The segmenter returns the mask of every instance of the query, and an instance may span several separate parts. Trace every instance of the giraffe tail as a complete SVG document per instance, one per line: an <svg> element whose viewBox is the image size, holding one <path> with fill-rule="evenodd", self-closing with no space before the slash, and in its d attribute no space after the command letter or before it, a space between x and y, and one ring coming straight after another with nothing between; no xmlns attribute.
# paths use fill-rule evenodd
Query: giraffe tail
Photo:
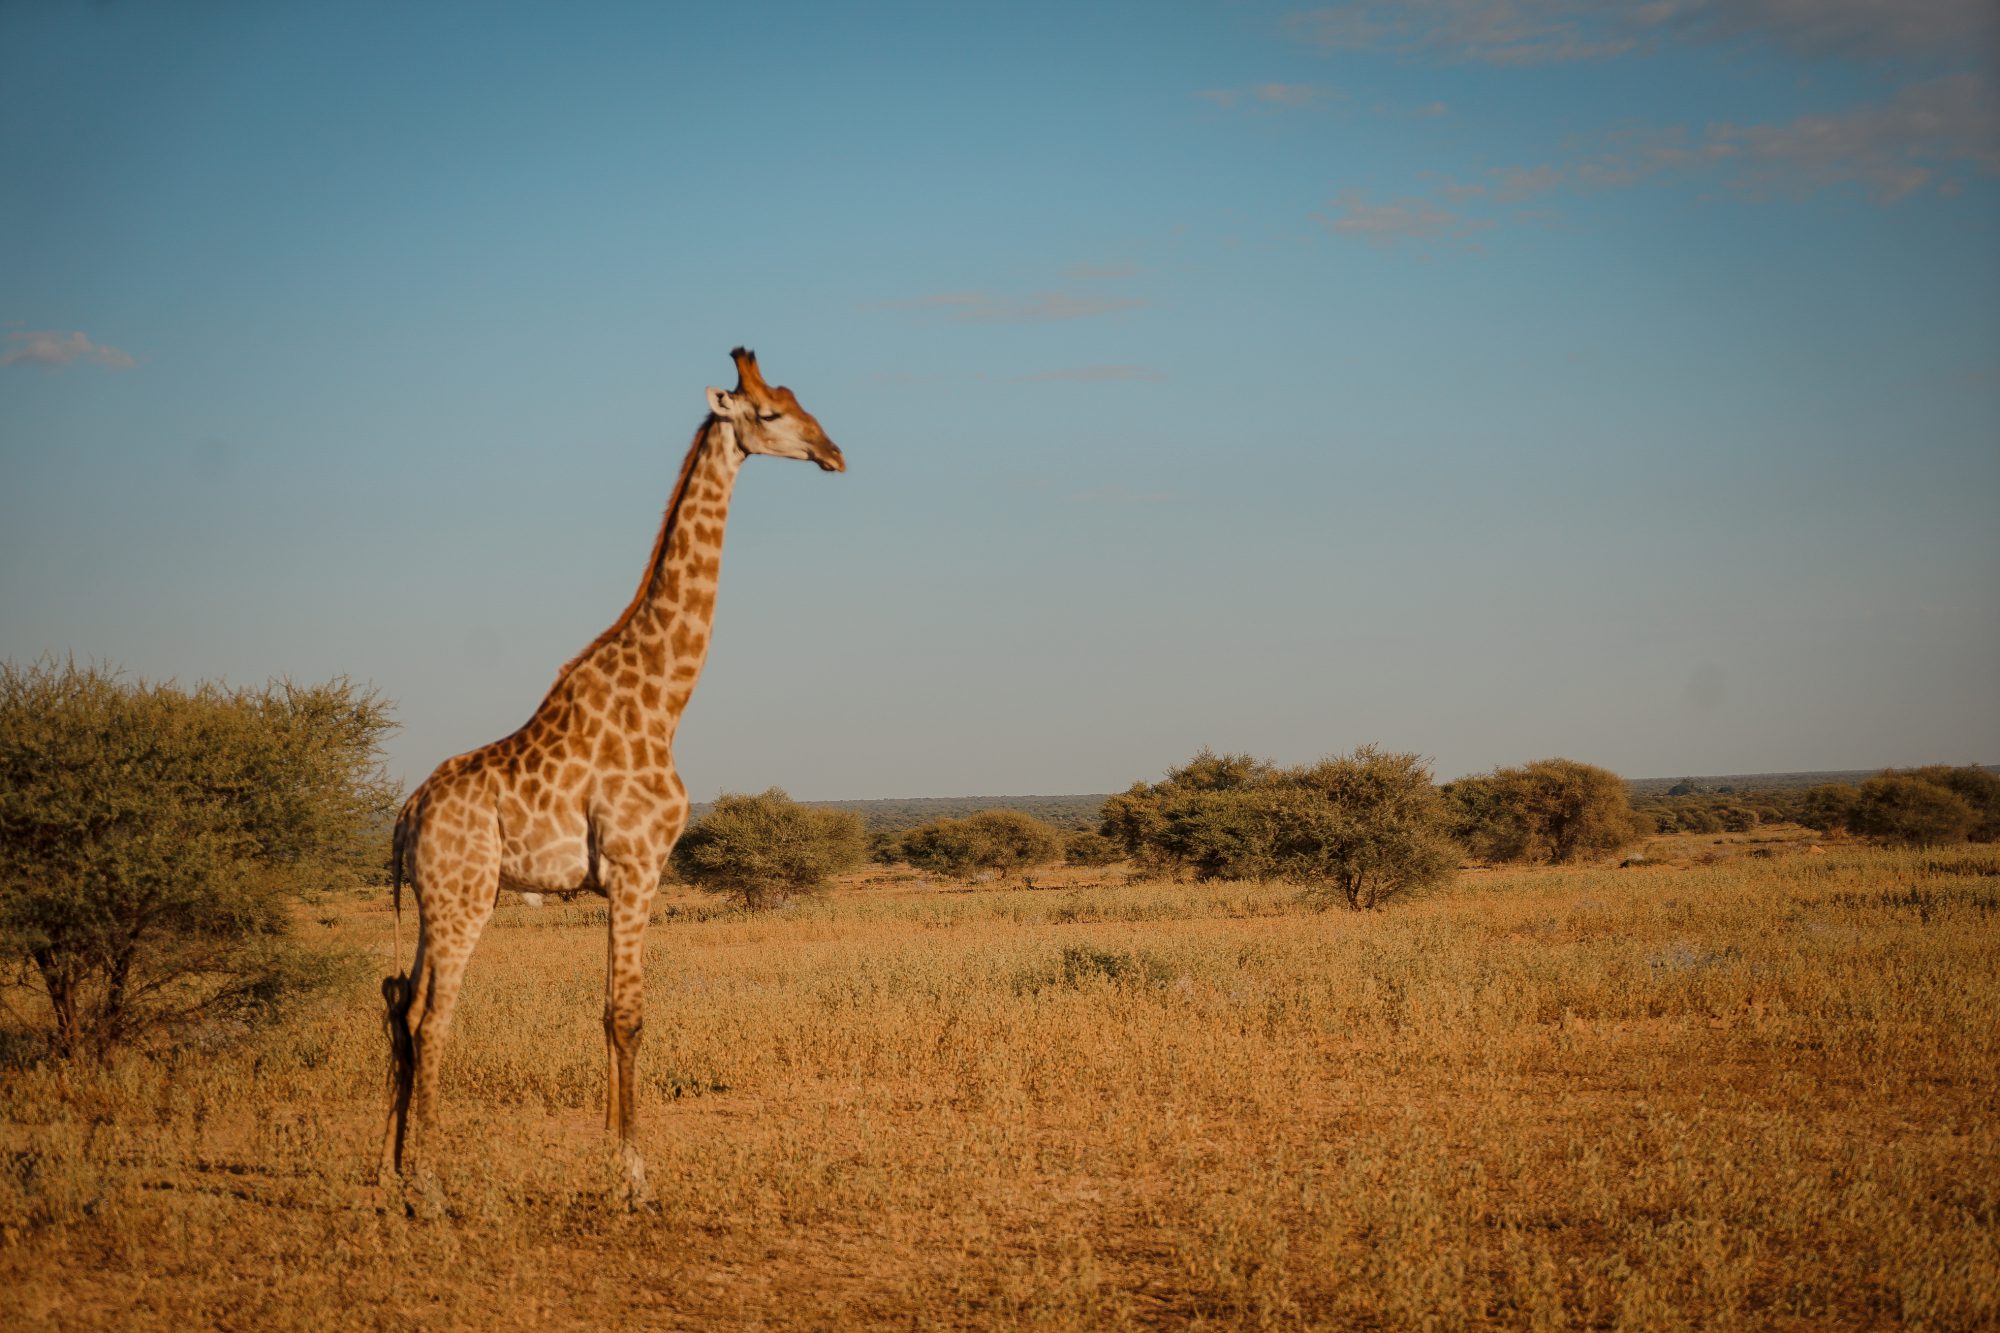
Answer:
<svg viewBox="0 0 2000 1333"><path fill-rule="evenodd" d="M406 873L411 823L407 809L399 816L393 831L391 860L392 900L395 920L394 973L383 980L382 991L387 1007L385 1022L391 1033L393 1056L392 1077L408 1067L411 1045L408 1018L413 992L413 982L401 967L400 944L401 899Z"/></svg>
<svg viewBox="0 0 2000 1333"><path fill-rule="evenodd" d="M395 942L394 962L397 973L401 974L400 955L400 931L401 899L405 875L406 855L409 829L407 811L398 817L393 831L391 865Z"/></svg>
<svg viewBox="0 0 2000 1333"><path fill-rule="evenodd" d="M385 1172L400 1168L409 1094L414 1067L414 1052L409 1016L413 995L413 980L402 971L400 956L400 927L401 901L406 869L410 824L407 811L397 819L393 834L391 862L392 898L395 916L395 972L383 979L381 989L386 1007L384 1022L392 1047L389 1074L391 1105L382 1165Z"/></svg>

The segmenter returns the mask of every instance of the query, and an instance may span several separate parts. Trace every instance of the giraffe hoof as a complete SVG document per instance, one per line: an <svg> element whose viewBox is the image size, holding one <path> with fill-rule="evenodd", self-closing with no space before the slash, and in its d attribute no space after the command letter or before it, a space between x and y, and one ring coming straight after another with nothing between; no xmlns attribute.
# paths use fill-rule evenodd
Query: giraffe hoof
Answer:
<svg viewBox="0 0 2000 1333"><path fill-rule="evenodd" d="M448 1217L448 1209L442 1192L434 1178L427 1175L404 1181L403 1202L405 1216L411 1220L426 1221L439 1221Z"/></svg>
<svg viewBox="0 0 2000 1333"><path fill-rule="evenodd" d="M627 1212L658 1214L663 1210L650 1186L642 1175L635 1179L628 1179L617 1191L617 1197L622 1201Z"/></svg>
<svg viewBox="0 0 2000 1333"><path fill-rule="evenodd" d="M660 1206L647 1179L643 1158L632 1143L627 1142L620 1145L620 1156L624 1177L621 1193L628 1212L660 1212Z"/></svg>

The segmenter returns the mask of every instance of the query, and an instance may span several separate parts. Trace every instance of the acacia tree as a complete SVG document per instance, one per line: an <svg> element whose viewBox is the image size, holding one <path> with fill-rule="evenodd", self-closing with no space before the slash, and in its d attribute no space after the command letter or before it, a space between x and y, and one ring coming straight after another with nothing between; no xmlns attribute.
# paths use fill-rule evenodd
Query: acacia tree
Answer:
<svg viewBox="0 0 2000 1333"><path fill-rule="evenodd" d="M280 682L256 690L127 683L113 672L45 661L26 667L0 663L0 950L15 963L14 981L39 994L52 1014L56 1052L104 1054L120 1043L195 1021L247 1020L268 1015L323 971L323 961L299 950L290 939L289 904L299 893L350 883L379 860L379 835L398 794L381 769L379 743L393 725L386 702L342 678L316 687Z"/></svg>
<svg viewBox="0 0 2000 1333"><path fill-rule="evenodd" d="M1974 822L1966 836L1973 842L2000 842L2000 776L1978 766L1958 766L1932 765L1909 771L1908 775L1951 791L1965 801L1974 813Z"/></svg>
<svg viewBox="0 0 2000 1333"><path fill-rule="evenodd" d="M979 869L1008 873L1063 859L1063 837L1054 827L1019 810L989 809L961 818L941 818L904 833L899 847L903 858L916 868L960 876Z"/></svg>
<svg viewBox="0 0 2000 1333"><path fill-rule="evenodd" d="M1979 824L1979 814L1959 792L1913 773L1887 771L1862 783L1848 817L1848 826L1856 833L1886 841L1924 847L1963 841Z"/></svg>
<svg viewBox="0 0 2000 1333"><path fill-rule="evenodd" d="M1448 811L1419 755L1384 751L1366 744L1353 752L1287 773L1279 787L1273 857L1279 876L1306 884L1311 895L1336 900L1351 908L1370 909L1396 897L1436 886L1458 868L1461 849L1448 837Z"/></svg>
<svg viewBox="0 0 2000 1333"><path fill-rule="evenodd" d="M1083 829L1070 831L1063 839L1064 860L1068 865L1084 867L1098 867L1112 864L1123 858L1124 853L1119 844L1093 830Z"/></svg>
<svg viewBox="0 0 2000 1333"><path fill-rule="evenodd" d="M1459 780L1443 789L1454 810L1454 833L1476 854L1487 860L1565 863L1592 852L1610 852L1635 840L1643 831L1630 806L1628 790L1622 778L1605 768L1557 757Z"/></svg>
<svg viewBox="0 0 2000 1333"><path fill-rule="evenodd" d="M1823 833L1846 828L1859 794L1855 787L1845 784L1820 784L1809 789L1794 799L1792 814L1799 824Z"/></svg>
<svg viewBox="0 0 2000 1333"><path fill-rule="evenodd" d="M1204 844L1213 841L1187 829L1169 829L1175 822L1222 819L1216 809L1219 797L1252 789L1268 782L1275 770L1271 764L1247 754L1217 754L1206 746L1186 764L1170 770L1160 783L1135 783L1125 792L1108 797L1102 806L1101 835L1115 843L1142 869L1158 872L1188 870L1187 842L1192 836Z"/></svg>
<svg viewBox="0 0 2000 1333"><path fill-rule="evenodd" d="M1206 750L1158 784L1140 784L1106 802L1105 835L1119 837L1141 866L1200 879L1283 879L1303 885L1310 900L1366 909L1441 882L1458 864L1459 850L1447 836L1447 813L1420 757L1367 746L1311 765L1284 770L1246 756L1216 756Z"/></svg>
<svg viewBox="0 0 2000 1333"><path fill-rule="evenodd" d="M775 787L756 795L727 793L720 796L709 813L687 830L672 853L672 865L686 880L708 891L733 897L749 909L756 909L822 889L830 876L852 868L867 858L869 847L863 819L852 812L811 807L795 802L781 789Z"/></svg>

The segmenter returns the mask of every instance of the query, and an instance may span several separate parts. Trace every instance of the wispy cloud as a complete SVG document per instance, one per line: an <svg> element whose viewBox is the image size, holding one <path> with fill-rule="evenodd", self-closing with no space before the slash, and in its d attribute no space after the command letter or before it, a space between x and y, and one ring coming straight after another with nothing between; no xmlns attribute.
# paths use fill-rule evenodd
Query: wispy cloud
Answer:
<svg viewBox="0 0 2000 1333"><path fill-rule="evenodd" d="M1800 55L1882 59L1919 55L1967 53L1987 60L2000 38L2000 7L1987 0L1352 0L1290 15L1286 26L1298 39L1330 49L1380 50L1423 59L1503 65L1531 65L1611 58L1652 49L1666 42L1718 43L1750 40L1767 42Z"/></svg>
<svg viewBox="0 0 2000 1333"><path fill-rule="evenodd" d="M1669 0L1633 5L1635 12L1659 27L1686 38L1709 41L1762 38L1805 56L1834 55L1864 58L1887 58L1942 53L1970 53L1976 58L1990 59L2000 38L2000 7L1987 0Z"/></svg>
<svg viewBox="0 0 2000 1333"><path fill-rule="evenodd" d="M83 332L16 331L5 334L6 350L0 353L0 367L37 366L46 369L59 369L80 361L120 370L133 368L138 363L131 355L118 348L94 342Z"/></svg>
<svg viewBox="0 0 2000 1333"><path fill-rule="evenodd" d="M1704 142L1731 162L1735 186L1754 193L1804 191L1853 183L1865 188L1879 202L1892 203L1939 181L1939 169L1961 166L1986 175L2000 174L2000 98L1979 75L1958 74L1906 87L1890 103L1862 107L1837 115L1803 117L1784 124L1709 126Z"/></svg>
<svg viewBox="0 0 2000 1333"><path fill-rule="evenodd" d="M1751 197L1802 193L1848 185L1863 187L1877 203L1891 204L1935 184L1946 194L1956 193L1957 178L1943 174L1958 169L1985 175L2000 175L2000 97L1982 76L1963 72L1906 86L1890 101L1770 124L1713 123L1697 134L1680 127L1619 132L1577 164L1573 174L1579 185L1602 188L1632 185L1657 177L1701 171L1718 171L1731 187Z"/></svg>
<svg viewBox="0 0 2000 1333"><path fill-rule="evenodd" d="M1261 106L1297 109L1337 99L1341 95L1322 84L1267 82L1243 88L1214 88L1198 90L1194 95L1224 109L1231 109L1240 105L1248 107Z"/></svg>
<svg viewBox="0 0 2000 1333"><path fill-rule="evenodd" d="M1491 168L1486 171L1486 181L1457 181L1440 177L1435 189L1438 196L1455 207L1477 199L1504 204L1516 203L1559 188L1565 183L1565 171L1547 163L1533 167L1507 166Z"/></svg>
<svg viewBox="0 0 2000 1333"><path fill-rule="evenodd" d="M1541 64L1611 57L1632 50L1637 38L1617 32L1617 25L1600 17L1602 11L1620 6L1583 3L1579 0L1355 0L1291 15L1285 25L1299 39L1329 49L1383 50L1450 61L1474 61L1493 64Z"/></svg>
<svg viewBox="0 0 2000 1333"><path fill-rule="evenodd" d="M1967 175L2000 175L2000 96L1981 75L1963 72L1908 85L1889 100L1777 123L1745 124L1717 122L1697 130L1682 126L1622 129L1573 146L1565 162L1491 168L1475 181L1434 178L1426 193L1377 203L1356 189L1342 192L1316 220L1333 233L1383 242L1463 239L1506 222L1546 216L1512 207L1554 192L1587 193L1676 180L1707 181L1753 201L1841 188L1857 188L1884 207L1931 188L1944 198L1958 194Z"/></svg>
<svg viewBox="0 0 2000 1333"><path fill-rule="evenodd" d="M1360 237L1383 246L1408 241L1434 242L1455 240L1462 241L1495 225L1491 219L1476 217L1451 207L1437 198L1411 197L1373 202L1364 191L1352 189L1340 192L1328 205L1326 211L1314 215L1314 220L1334 234Z"/></svg>
<svg viewBox="0 0 2000 1333"><path fill-rule="evenodd" d="M936 313L954 323L980 323L1051 322L1095 317L1142 307L1148 303L1143 299L1102 294L1079 294L1050 290L1023 297L1009 297L985 291L942 292L908 300L885 303L884 308Z"/></svg>
<svg viewBox="0 0 2000 1333"><path fill-rule="evenodd" d="M1493 169L1490 174L1496 178L1490 192L1497 203L1509 203L1518 202L1557 189L1563 182L1563 173L1552 165L1543 164L1532 168L1506 167Z"/></svg>
<svg viewBox="0 0 2000 1333"><path fill-rule="evenodd" d="M1008 383L1098 383L1121 382L1156 382L1164 380L1165 376L1145 366L1129 364L1103 364L1039 371L1012 377Z"/></svg>

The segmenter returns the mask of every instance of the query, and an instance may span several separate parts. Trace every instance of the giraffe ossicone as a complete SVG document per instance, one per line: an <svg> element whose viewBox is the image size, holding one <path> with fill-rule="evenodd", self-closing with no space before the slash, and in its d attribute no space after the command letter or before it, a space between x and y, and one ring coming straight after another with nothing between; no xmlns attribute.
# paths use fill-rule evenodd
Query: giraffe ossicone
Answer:
<svg viewBox="0 0 2000 1333"><path fill-rule="evenodd" d="M381 1164L384 1183L424 1176L435 1127L441 1058L467 963L503 887L529 893L592 891L608 899L609 933L604 1018L607 1054L606 1127L617 1143L628 1204L652 1203L635 1137L635 1067L643 1016L642 940L663 867L687 821L690 802L672 763L672 741L708 652L724 532L739 468L752 453L807 460L828 471L845 471L844 456L788 388L766 384L752 351L732 351L739 378L735 390L707 389L709 412L686 454L637 593L616 622L563 668L532 718L512 735L442 762L406 801L394 829L393 874L397 911L406 875L418 905L419 931L411 969L383 981L391 1043L390 1099Z"/></svg>

